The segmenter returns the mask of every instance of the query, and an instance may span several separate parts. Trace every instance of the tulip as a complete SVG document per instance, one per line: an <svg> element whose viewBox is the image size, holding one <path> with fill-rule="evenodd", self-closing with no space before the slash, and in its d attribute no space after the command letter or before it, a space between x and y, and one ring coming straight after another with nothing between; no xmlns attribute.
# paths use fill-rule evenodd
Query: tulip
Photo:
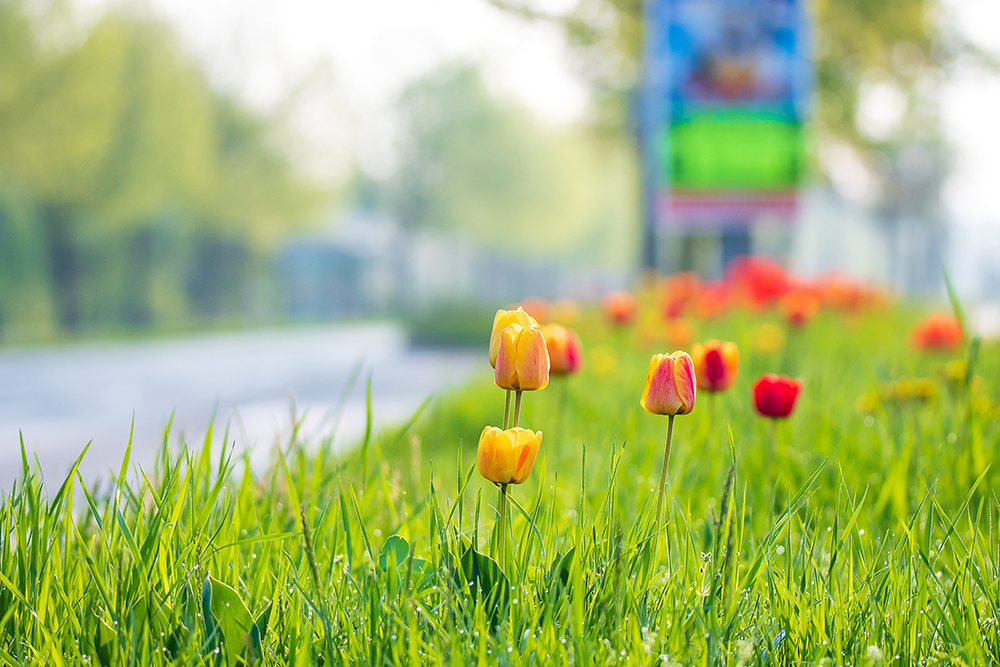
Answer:
<svg viewBox="0 0 1000 667"><path fill-rule="evenodd" d="M495 533L496 539L491 545L491 554L495 554L498 549L500 564L509 572L509 564L513 561L507 537L508 530L507 503L508 484L522 484L528 477L533 467L542 438L542 432L534 432L527 429L516 427L504 430L491 426L486 426L481 434L477 454L477 467L481 476L499 486L498 516Z"/></svg>
<svg viewBox="0 0 1000 667"><path fill-rule="evenodd" d="M629 324L633 321L637 310L637 302L634 296L628 292L622 291L617 291L607 294L602 302L602 307L605 313L615 325L622 326Z"/></svg>
<svg viewBox="0 0 1000 667"><path fill-rule="evenodd" d="M752 389L755 409L760 415L774 419L788 417L792 411L802 386L800 382L789 377L772 374L764 374L754 382Z"/></svg>
<svg viewBox="0 0 1000 667"><path fill-rule="evenodd" d="M538 326L537 321L522 308L519 307L515 310L506 310L502 309L498 310L495 316L490 340L489 355L491 366L495 368L500 344L501 335L504 329L508 326L515 323L525 327L530 326Z"/></svg>
<svg viewBox="0 0 1000 667"><path fill-rule="evenodd" d="M566 375L576 373L581 367L583 358L582 345L577 335L572 329L556 324L550 324L542 327L544 337L550 361L550 373L557 375Z"/></svg>
<svg viewBox="0 0 1000 667"><path fill-rule="evenodd" d="M694 345L692 352L692 358L697 379L698 388L711 392L725 391L731 387L737 376L739 361L738 347L732 342L723 342L713 339Z"/></svg>
<svg viewBox="0 0 1000 667"><path fill-rule="evenodd" d="M956 349L961 345L964 337L962 326L956 318L950 315L942 313L933 313L913 327L910 334L912 346L916 349L930 351L944 351Z"/></svg>
<svg viewBox="0 0 1000 667"><path fill-rule="evenodd" d="M808 289L798 288L788 292L779 300L779 309L791 327L800 328L804 326L818 313L820 305L819 299L814 292Z"/></svg>
<svg viewBox="0 0 1000 667"><path fill-rule="evenodd" d="M676 415L690 413L694 406L696 391L696 381L694 367L691 357L683 351L676 351L672 355L656 354L651 359L646 382L640 401L643 408L654 414L668 415L669 419L655 515L657 523L661 520L662 505L672 438L673 420Z"/></svg>
<svg viewBox="0 0 1000 667"><path fill-rule="evenodd" d="M486 426L482 432L479 442L477 457L477 467L483 478L498 485L519 484L525 482L532 470L542 438L542 433L518 427L505 430L492 426Z"/></svg>
<svg viewBox="0 0 1000 667"><path fill-rule="evenodd" d="M674 416L680 414L688 414L693 410L696 393L696 383L694 366L691 357L683 351L675 351L673 355L661 354L653 355L648 371L647 378L640 402L643 408L654 414Z"/></svg>
<svg viewBox="0 0 1000 667"><path fill-rule="evenodd" d="M501 388L516 391L537 390L543 389L548 383L550 362L544 335L539 327L511 324L503 330L500 339L495 369L495 384Z"/></svg>

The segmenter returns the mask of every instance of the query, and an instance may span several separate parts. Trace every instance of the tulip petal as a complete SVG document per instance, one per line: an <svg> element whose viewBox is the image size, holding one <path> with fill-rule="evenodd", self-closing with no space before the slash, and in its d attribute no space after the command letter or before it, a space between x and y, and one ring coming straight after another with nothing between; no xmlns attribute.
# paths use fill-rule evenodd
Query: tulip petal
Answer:
<svg viewBox="0 0 1000 667"><path fill-rule="evenodd" d="M673 373L676 391L680 404L676 414L686 414L692 411L695 403L696 395L696 385L694 368L692 359L688 354L682 351L677 351L673 354L674 360Z"/></svg>
<svg viewBox="0 0 1000 667"><path fill-rule="evenodd" d="M495 384L502 389L516 390L520 388L517 379L516 365L517 351L517 336L522 327L515 323L507 327L501 332L495 369Z"/></svg>
<svg viewBox="0 0 1000 667"><path fill-rule="evenodd" d="M544 335L538 327L526 327L517 332L515 363L518 389L523 390L539 390L544 388L548 382L550 362Z"/></svg>
<svg viewBox="0 0 1000 667"><path fill-rule="evenodd" d="M477 456L477 467L480 473L485 479L498 484L509 483L515 468L515 462L513 444L509 433L495 427L486 427L481 436Z"/></svg>

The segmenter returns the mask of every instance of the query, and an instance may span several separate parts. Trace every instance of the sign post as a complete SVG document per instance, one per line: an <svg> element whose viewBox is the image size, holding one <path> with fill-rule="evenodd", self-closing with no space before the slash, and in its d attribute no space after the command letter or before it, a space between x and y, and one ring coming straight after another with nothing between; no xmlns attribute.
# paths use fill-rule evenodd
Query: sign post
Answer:
<svg viewBox="0 0 1000 667"><path fill-rule="evenodd" d="M643 260L647 268L657 268L656 241L657 232L720 234L724 255L748 251L750 225L760 218L794 221L798 208L798 189L807 170L805 124L812 87L812 64L808 55L807 22L804 0L644 0L645 29L640 134L642 146L646 249Z"/></svg>

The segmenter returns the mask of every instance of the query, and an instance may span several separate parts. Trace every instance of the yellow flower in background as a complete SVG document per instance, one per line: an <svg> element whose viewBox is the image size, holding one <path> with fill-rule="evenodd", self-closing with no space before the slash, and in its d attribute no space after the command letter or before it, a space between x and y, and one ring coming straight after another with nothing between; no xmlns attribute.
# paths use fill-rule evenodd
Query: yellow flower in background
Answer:
<svg viewBox="0 0 1000 667"><path fill-rule="evenodd" d="M943 368L943 373L946 378L953 382L964 382L967 374L967 362L963 359L954 359L947 362Z"/></svg>
<svg viewBox="0 0 1000 667"><path fill-rule="evenodd" d="M486 426L480 437L477 455L477 468L484 478L496 484L521 484L527 479L533 467L542 438L542 433L518 427L504 430L491 426Z"/></svg>
<svg viewBox="0 0 1000 667"><path fill-rule="evenodd" d="M781 350L784 346L786 337L784 330L780 325L773 323L766 323L756 326L752 331L752 346L758 351L766 353L772 353Z"/></svg>
<svg viewBox="0 0 1000 667"><path fill-rule="evenodd" d="M538 390L542 389L548 384L550 368L550 360L544 335L538 326L525 327L515 323L503 328L498 347L495 368L495 383L499 388L517 391Z"/></svg>
<svg viewBox="0 0 1000 667"><path fill-rule="evenodd" d="M880 400L878 392L868 392L858 397L855 406L857 411L866 414L876 411L880 404Z"/></svg>
<svg viewBox="0 0 1000 667"><path fill-rule="evenodd" d="M594 373L600 377L605 377L615 372L618 367L618 359L613 349L608 346L601 346L593 348L589 355L589 366L593 369Z"/></svg>
<svg viewBox="0 0 1000 667"><path fill-rule="evenodd" d="M489 356L491 366L495 368L500 344L500 340L503 330L508 326L512 324L518 324L522 326L538 326L537 321L526 312L523 308L520 307L515 310L509 310L499 309L495 315L490 341Z"/></svg>

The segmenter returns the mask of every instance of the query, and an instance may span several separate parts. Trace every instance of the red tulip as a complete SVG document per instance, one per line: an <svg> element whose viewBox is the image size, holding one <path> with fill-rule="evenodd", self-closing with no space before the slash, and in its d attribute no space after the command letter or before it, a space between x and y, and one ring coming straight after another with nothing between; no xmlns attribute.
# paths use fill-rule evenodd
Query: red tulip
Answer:
<svg viewBox="0 0 1000 667"><path fill-rule="evenodd" d="M912 346L918 350L941 351L953 350L961 345L964 335L959 321L953 316L942 313L933 313L913 327L910 333Z"/></svg>
<svg viewBox="0 0 1000 667"><path fill-rule="evenodd" d="M762 416L773 418L784 418L790 416L802 386L800 382L789 377L773 374L764 374L754 382L752 389L755 409Z"/></svg>

